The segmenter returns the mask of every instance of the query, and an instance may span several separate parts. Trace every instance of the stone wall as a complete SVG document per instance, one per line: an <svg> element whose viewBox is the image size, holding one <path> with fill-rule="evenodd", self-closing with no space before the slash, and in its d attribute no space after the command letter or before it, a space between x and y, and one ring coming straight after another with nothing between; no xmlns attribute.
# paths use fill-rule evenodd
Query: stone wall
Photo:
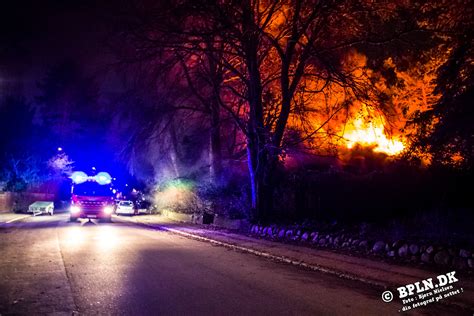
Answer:
<svg viewBox="0 0 474 316"><path fill-rule="evenodd" d="M413 264L428 265L444 267L450 267L461 270L474 270L474 249L444 244L437 244L426 242L411 242L403 240L390 241L386 240L369 240L357 235L341 232L326 233L315 231L310 231L300 228L281 227L276 225L265 226L257 225L253 225L250 229L250 235L281 242L294 243L310 247L335 249L352 252L365 257L369 256L387 259L402 262L408 262Z"/></svg>

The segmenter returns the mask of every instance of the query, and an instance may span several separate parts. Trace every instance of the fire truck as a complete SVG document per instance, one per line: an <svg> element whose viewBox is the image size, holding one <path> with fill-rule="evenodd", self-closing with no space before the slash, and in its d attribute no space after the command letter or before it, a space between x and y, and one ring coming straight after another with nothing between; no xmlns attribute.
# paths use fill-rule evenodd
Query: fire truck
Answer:
<svg viewBox="0 0 474 316"><path fill-rule="evenodd" d="M107 172L100 172L93 176L89 176L83 172L77 171L71 175L72 184L71 191L70 221L74 222L79 218L95 218L110 222L112 214L114 211L114 197L111 188L112 177Z"/></svg>

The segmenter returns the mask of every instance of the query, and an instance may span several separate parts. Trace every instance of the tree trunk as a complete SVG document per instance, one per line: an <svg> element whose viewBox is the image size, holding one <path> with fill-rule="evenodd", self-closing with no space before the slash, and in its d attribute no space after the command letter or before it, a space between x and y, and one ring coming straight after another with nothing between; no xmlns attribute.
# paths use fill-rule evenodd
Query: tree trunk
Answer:
<svg viewBox="0 0 474 316"><path fill-rule="evenodd" d="M248 1L243 7L243 36L242 41L245 54L245 58L249 76L248 85L249 118L247 132L247 143L248 163L251 186L252 200L252 220L265 220L271 212L272 200L272 192L266 178L272 172L268 168L268 155L267 132L265 127L264 120L262 97L262 84L259 63L258 53L260 40L259 36L258 27L255 23L252 7Z"/></svg>
<svg viewBox="0 0 474 316"><path fill-rule="evenodd" d="M209 158L209 164L210 178L212 182L216 183L220 179L222 167L222 152L220 134L220 110L219 106L215 100L211 107L211 126L210 135Z"/></svg>
<svg viewBox="0 0 474 316"><path fill-rule="evenodd" d="M251 219L255 221L263 221L267 220L273 211L273 196L275 187L274 182L275 165L272 158L268 156L268 152L264 149L263 150L256 145L256 138L249 138L247 145L248 165L251 187L251 208L252 210Z"/></svg>
<svg viewBox="0 0 474 316"><path fill-rule="evenodd" d="M247 146L247 157L249 174L251 189L251 219L253 220L258 219L258 215L257 198L258 194L256 174L255 165L253 161L255 156L252 152L253 149L251 144L248 141Z"/></svg>
<svg viewBox="0 0 474 316"><path fill-rule="evenodd" d="M169 153L170 153L170 157L174 173L175 173L175 177L178 178L180 177L179 162L178 163L179 158L179 154L178 143L174 122L173 121L170 127L171 149Z"/></svg>

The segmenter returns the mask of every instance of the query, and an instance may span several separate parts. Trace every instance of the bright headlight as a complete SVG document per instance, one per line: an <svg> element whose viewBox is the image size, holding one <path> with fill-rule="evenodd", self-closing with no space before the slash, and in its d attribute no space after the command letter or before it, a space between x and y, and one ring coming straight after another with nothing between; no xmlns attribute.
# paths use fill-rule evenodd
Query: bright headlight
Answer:
<svg viewBox="0 0 474 316"><path fill-rule="evenodd" d="M79 206L74 205L70 207L70 212L74 214L76 214L80 212L81 210Z"/></svg>
<svg viewBox="0 0 474 316"><path fill-rule="evenodd" d="M113 208L110 206L106 206L105 208L104 206L103 212L106 214L112 214L113 212Z"/></svg>

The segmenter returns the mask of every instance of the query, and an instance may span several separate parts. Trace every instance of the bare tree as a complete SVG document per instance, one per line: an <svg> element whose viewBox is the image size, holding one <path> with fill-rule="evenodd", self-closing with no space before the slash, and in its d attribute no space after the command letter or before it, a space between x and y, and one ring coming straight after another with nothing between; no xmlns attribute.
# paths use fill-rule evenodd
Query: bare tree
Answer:
<svg viewBox="0 0 474 316"><path fill-rule="evenodd" d="M192 1L182 1L174 5L134 6L138 19L134 21L134 37L136 45L143 54L157 56L157 52L202 58L219 69L219 79L209 85L215 89L216 104L233 118L246 140L248 167L251 181L253 214L255 218L265 218L273 208L274 175L286 144L285 139L289 121L304 116L308 108L303 103L315 95L329 96L337 85L342 96L333 102L338 105L328 107L326 102L311 105L330 108L327 118L311 129L303 138L312 136L335 117L338 112L347 108L354 99L375 101L377 95L370 83L343 65L346 53L361 45L381 45L402 39L404 35L414 30L409 23L401 24L400 28L382 27L400 18L397 5L361 0L344 1L340 0L322 1L299 0L275 1L246 0L241 1ZM197 77L187 76L190 86L195 85ZM200 87L195 86L198 95L203 92ZM184 65L190 65L184 60Z"/></svg>

